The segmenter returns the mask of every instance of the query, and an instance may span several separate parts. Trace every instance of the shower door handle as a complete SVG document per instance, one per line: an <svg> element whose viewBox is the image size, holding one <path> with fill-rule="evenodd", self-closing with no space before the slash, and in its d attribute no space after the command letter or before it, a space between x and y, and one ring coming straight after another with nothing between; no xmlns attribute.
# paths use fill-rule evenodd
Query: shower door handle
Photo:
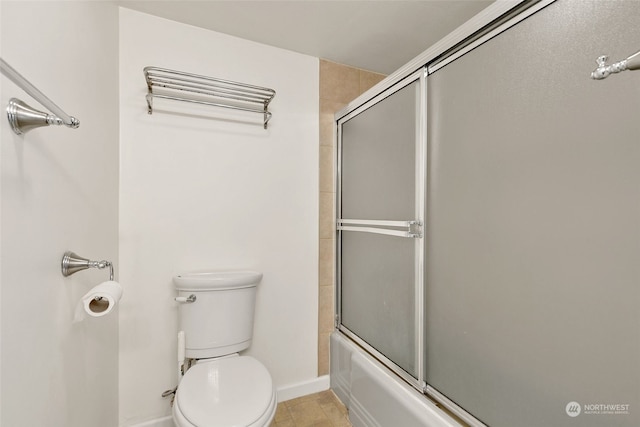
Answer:
<svg viewBox="0 0 640 427"><path fill-rule="evenodd" d="M337 219L337 231L354 231L388 235L400 237L417 238L422 238L422 221L416 220L397 221L381 220Z"/></svg>

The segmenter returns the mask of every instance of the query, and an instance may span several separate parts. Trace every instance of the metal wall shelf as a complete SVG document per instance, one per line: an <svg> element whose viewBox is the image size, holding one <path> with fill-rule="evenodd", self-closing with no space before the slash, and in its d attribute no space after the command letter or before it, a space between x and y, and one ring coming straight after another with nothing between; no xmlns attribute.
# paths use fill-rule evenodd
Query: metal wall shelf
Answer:
<svg viewBox="0 0 640 427"><path fill-rule="evenodd" d="M268 106L276 92L272 89L231 81L174 70L149 66L144 68L144 73L148 89L146 97L149 115L153 113L153 97L174 100L250 112L262 114L264 127L266 129L272 113L268 111ZM154 88L162 88L162 93L154 92Z"/></svg>

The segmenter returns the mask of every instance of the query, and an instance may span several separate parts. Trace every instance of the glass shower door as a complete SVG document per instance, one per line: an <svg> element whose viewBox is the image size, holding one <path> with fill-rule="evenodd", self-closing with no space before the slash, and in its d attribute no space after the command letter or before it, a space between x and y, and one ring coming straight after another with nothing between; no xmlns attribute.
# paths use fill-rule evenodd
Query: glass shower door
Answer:
<svg viewBox="0 0 640 427"><path fill-rule="evenodd" d="M600 51L622 59L638 50L640 37L640 3L619 1L558 1L429 75L429 198L426 287L426 377L432 397L444 396L489 426L640 427L640 167L640 72L618 73L600 82L590 78ZM626 28L618 34L599 34L596 28Z"/></svg>
<svg viewBox="0 0 640 427"><path fill-rule="evenodd" d="M424 140L419 112L424 108L424 72L418 72L353 113L339 120L339 155L337 239L338 249L339 329L365 347L395 371L417 387L422 388L422 319L423 259L422 229L424 198L424 180L423 176Z"/></svg>

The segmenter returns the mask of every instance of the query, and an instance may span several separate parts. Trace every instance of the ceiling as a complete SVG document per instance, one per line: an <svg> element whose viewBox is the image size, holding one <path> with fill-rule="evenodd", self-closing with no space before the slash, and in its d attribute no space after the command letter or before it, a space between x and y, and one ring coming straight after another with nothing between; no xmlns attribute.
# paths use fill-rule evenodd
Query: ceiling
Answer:
<svg viewBox="0 0 640 427"><path fill-rule="evenodd" d="M344 0L340 1L294 0L285 1L203 0L120 0L121 6L161 17L281 48L380 73L389 74L409 61L492 3L494 0L388 0L364 1Z"/></svg>

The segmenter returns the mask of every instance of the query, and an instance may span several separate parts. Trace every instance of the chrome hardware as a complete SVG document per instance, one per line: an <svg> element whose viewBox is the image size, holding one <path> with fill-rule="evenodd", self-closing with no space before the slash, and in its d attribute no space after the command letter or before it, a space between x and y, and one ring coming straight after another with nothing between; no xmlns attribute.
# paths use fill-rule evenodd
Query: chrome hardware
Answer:
<svg viewBox="0 0 640 427"><path fill-rule="evenodd" d="M39 111L31 107L19 99L11 98L9 101L7 108L7 112L8 120L14 133L20 135L32 129L43 126L56 125L62 125L64 121L54 115Z"/></svg>
<svg viewBox="0 0 640 427"><path fill-rule="evenodd" d="M427 382L423 381L421 383L420 381L420 386L422 394L426 395L428 390Z"/></svg>
<svg viewBox="0 0 640 427"><path fill-rule="evenodd" d="M348 219L337 219L337 231L352 231L363 232L387 235L400 237L417 238L422 238L422 222L417 220L400 221L384 220L370 220Z"/></svg>
<svg viewBox="0 0 640 427"><path fill-rule="evenodd" d="M67 114L7 63L0 57L0 72L54 114L50 114L36 110L20 100L15 98L10 99L7 109L7 117L12 129L16 134L20 135L32 129L43 126L56 125L65 125L72 128L78 128L80 123L78 119Z"/></svg>
<svg viewBox="0 0 640 427"><path fill-rule="evenodd" d="M267 124L273 114L268 111L268 106L276 92L272 89L226 80L179 71L148 66L143 69L148 89L146 98L149 115L153 113L153 98L158 98L181 101L211 106L262 114L264 129L267 129ZM161 88L164 94L154 92L154 88Z"/></svg>
<svg viewBox="0 0 640 427"><path fill-rule="evenodd" d="M418 238L422 238L423 234L422 233L422 222L420 221L411 221L409 222L408 231L409 237Z"/></svg>
<svg viewBox="0 0 640 427"><path fill-rule="evenodd" d="M11 98L7 107L7 117L12 129L16 134L20 135L39 127L53 125L65 125L64 121L55 115L37 110L20 100L15 98ZM79 125L79 121L71 116L72 123L69 127L77 128Z"/></svg>
<svg viewBox="0 0 640 427"><path fill-rule="evenodd" d="M591 79L600 80L607 78L611 74L618 73L627 70L635 70L640 69L640 51L623 60L607 66L608 56L604 55L597 58L596 62L598 66L591 74Z"/></svg>
<svg viewBox="0 0 640 427"><path fill-rule="evenodd" d="M90 268L94 268L103 269L109 267L110 269L110 276L109 280L114 280L114 271L113 264L109 261L104 260L98 261L92 261L83 257L81 257L73 252L67 251L62 258L61 269L63 277L67 277L77 272Z"/></svg>
<svg viewBox="0 0 640 427"><path fill-rule="evenodd" d="M175 389L170 389L163 392L161 396L164 398L171 396L175 394L177 390L177 387L173 388Z"/></svg>
<svg viewBox="0 0 640 427"><path fill-rule="evenodd" d="M175 397L175 395L177 391L178 386L177 385L174 389L170 389L165 391L161 394L162 398L164 398L171 397L170 406L173 406Z"/></svg>
<svg viewBox="0 0 640 427"><path fill-rule="evenodd" d="M175 297L174 300L179 303L193 303L195 302L197 298L195 294L192 294L187 297Z"/></svg>

